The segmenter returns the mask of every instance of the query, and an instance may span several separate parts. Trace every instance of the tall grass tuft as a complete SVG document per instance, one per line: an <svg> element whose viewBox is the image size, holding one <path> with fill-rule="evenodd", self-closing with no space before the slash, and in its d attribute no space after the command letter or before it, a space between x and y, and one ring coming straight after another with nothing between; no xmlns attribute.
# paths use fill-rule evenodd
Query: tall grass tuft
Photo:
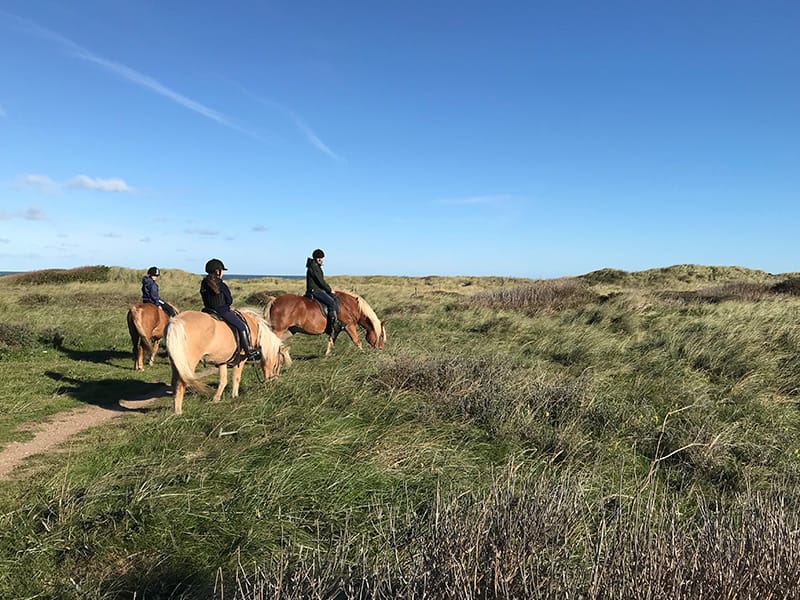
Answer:
<svg viewBox="0 0 800 600"><path fill-rule="evenodd" d="M596 297L589 287L577 280L543 280L531 284L493 291L481 292L472 296L469 302L474 306L487 307L496 309L519 310L532 313L542 310L556 311L585 304L594 300Z"/></svg>
<svg viewBox="0 0 800 600"><path fill-rule="evenodd" d="M350 530L333 537L322 535L319 547L285 546L275 558L250 565L240 563L235 574L218 574L213 597L239 600L361 598L376 600L433 598L445 600L536 598L636 598L644 596L657 600L694 600L698 598L792 598L800 572L800 526L784 495L751 493L734 511L721 512L703 498L696 499L701 509L691 519L682 514L679 499L649 488L627 503L613 495L595 499L585 490L588 482L568 473L526 472L525 462L501 475L482 493L454 494L441 487L424 513L407 512L376 519L370 542Z"/></svg>

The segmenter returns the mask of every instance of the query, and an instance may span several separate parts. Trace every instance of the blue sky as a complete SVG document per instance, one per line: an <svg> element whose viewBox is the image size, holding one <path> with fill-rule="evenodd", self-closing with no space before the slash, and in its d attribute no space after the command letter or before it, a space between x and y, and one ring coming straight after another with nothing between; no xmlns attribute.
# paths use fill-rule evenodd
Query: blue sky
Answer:
<svg viewBox="0 0 800 600"><path fill-rule="evenodd" d="M356 2L89 0L0 0L0 272L102 264L144 269L152 265L200 273L207 258L220 257L232 273L303 275L306 258L316 246L325 249L327 275L490 275L524 277L576 275L607 267L632 271L683 263L744 266L776 273L800 271L800 238L793 231L800 209L800 3L768 1L450 1Z"/></svg>

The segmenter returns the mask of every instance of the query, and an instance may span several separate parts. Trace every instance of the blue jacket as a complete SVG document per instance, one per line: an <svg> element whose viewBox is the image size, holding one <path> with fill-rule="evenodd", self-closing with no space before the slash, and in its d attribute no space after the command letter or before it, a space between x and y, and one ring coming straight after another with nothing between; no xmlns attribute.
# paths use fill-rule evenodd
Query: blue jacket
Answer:
<svg viewBox="0 0 800 600"><path fill-rule="evenodd" d="M148 275L142 278L142 302L158 305L164 304L164 301L159 298L159 292L158 285L154 279Z"/></svg>

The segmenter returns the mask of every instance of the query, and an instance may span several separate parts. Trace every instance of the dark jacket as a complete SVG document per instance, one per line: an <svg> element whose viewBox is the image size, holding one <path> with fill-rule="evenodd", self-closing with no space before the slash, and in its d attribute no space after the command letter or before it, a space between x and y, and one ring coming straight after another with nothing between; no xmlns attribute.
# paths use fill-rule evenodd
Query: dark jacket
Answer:
<svg viewBox="0 0 800 600"><path fill-rule="evenodd" d="M219 314L225 313L230 311L233 302L230 290L223 280L215 278L214 279L220 292L215 292L209 282L210 274L201 281L200 294L205 308L210 309Z"/></svg>
<svg viewBox="0 0 800 600"><path fill-rule="evenodd" d="M332 291L329 285L326 283L321 266L312 258L308 258L306 265L307 270L306 277L306 295L312 295L315 290L321 290L332 295Z"/></svg>
<svg viewBox="0 0 800 600"><path fill-rule="evenodd" d="M165 302L159 298L159 292L158 285L154 279L148 275L142 278L142 302L160 305Z"/></svg>

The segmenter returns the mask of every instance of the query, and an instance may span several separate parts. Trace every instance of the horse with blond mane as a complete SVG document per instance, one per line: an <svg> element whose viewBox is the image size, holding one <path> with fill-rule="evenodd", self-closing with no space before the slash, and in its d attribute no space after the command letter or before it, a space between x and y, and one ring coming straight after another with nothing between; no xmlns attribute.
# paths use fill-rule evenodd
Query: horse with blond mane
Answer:
<svg viewBox="0 0 800 600"><path fill-rule="evenodd" d="M296 333L315 335L328 333L329 337L326 356L330 354L339 332L326 331L327 319L318 302L305 296L293 294L284 294L271 299L265 308L264 315L271 328L277 336L284 340ZM379 319L374 311L364 299L355 293L338 290L333 291L339 302L339 319L345 326L344 330L359 349L363 348L358 332L358 325L366 331L366 340L372 348L383 349L386 338L385 323Z"/></svg>
<svg viewBox="0 0 800 600"><path fill-rule="evenodd" d="M212 402L219 402L228 380L227 367L233 366L232 398L238 397L242 372L247 359L237 342L237 338L228 324L204 312L186 311L170 320L166 331L166 343L172 369L172 388L175 414L182 415L182 402L187 388L203 393L210 393L210 388L195 376L195 369L202 358L218 366L219 382ZM267 380L278 379L282 365L291 365L291 359L288 350L271 330L266 322L256 311L240 308L239 313L249 327L252 347L260 347L261 353L260 366L262 375Z"/></svg>
<svg viewBox="0 0 800 600"><path fill-rule="evenodd" d="M134 369L138 371L144 370L144 357L146 351L149 355L148 364L152 366L169 317L167 313L154 304L148 303L141 303L130 306L127 315L127 322L133 349Z"/></svg>

